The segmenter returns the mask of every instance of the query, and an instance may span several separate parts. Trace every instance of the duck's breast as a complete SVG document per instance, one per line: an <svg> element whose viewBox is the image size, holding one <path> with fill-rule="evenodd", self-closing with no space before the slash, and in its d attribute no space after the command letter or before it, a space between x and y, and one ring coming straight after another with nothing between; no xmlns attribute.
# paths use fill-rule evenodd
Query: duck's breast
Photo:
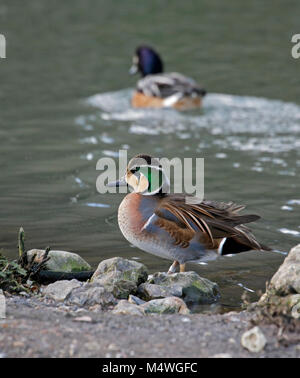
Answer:
<svg viewBox="0 0 300 378"><path fill-rule="evenodd" d="M120 229L124 236L130 243L144 251L160 257L173 260L177 260L181 263L192 260L202 259L208 257L202 245L196 239L191 241L190 245L186 249L175 244L174 238L165 230L159 227L156 222L157 218L155 211L157 204L156 200L151 196L144 196L135 193L131 193L126 196L120 205L118 213L118 220Z"/></svg>
<svg viewBox="0 0 300 378"><path fill-rule="evenodd" d="M129 239L141 237L143 233L143 228L149 219L154 213L156 205L155 201L150 197L146 197L141 195L137 193L130 193L124 198L119 207L118 214L118 220L119 226L125 238Z"/></svg>

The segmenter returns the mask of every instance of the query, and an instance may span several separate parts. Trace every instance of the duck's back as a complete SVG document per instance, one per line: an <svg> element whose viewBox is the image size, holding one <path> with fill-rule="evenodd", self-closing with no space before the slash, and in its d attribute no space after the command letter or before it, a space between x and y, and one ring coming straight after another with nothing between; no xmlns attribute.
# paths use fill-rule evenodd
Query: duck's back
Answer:
<svg viewBox="0 0 300 378"><path fill-rule="evenodd" d="M181 74L173 72L171 73L164 73L152 75L148 75L138 81L137 86L137 90L132 101L132 105L136 107L173 107L182 110L198 107L200 107L202 102L202 97L205 95L206 91L192 79Z"/></svg>

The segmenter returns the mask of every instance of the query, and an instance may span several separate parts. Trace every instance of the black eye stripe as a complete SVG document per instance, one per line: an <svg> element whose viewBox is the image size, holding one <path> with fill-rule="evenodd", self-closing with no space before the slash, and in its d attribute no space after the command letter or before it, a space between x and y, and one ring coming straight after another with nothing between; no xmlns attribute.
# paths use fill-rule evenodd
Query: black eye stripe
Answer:
<svg viewBox="0 0 300 378"><path fill-rule="evenodd" d="M130 170L130 172L134 174L135 173L140 170L140 167L137 167Z"/></svg>

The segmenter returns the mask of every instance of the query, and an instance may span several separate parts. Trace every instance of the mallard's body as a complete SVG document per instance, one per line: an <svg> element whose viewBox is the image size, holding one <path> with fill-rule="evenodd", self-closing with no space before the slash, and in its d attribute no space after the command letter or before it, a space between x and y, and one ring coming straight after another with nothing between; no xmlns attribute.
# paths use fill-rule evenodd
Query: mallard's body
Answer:
<svg viewBox="0 0 300 378"><path fill-rule="evenodd" d="M137 83L137 87L132 99L132 107L155 108L174 108L178 110L187 110L201 107L202 103L202 99L207 92L192 79L176 72L168 73L163 73L163 65L161 59L153 49L144 46L137 49L136 54L133 59L134 64L131 70L132 73L141 72L143 77Z"/></svg>
<svg viewBox="0 0 300 378"><path fill-rule="evenodd" d="M175 101L172 100L172 104L168 105L170 101L160 98L153 96L148 96L140 92L136 91L133 95L131 103L133 107L138 108L162 108L171 107L177 110L183 111L186 110L190 110L202 107L202 97L188 97L186 96L179 99L174 99Z"/></svg>

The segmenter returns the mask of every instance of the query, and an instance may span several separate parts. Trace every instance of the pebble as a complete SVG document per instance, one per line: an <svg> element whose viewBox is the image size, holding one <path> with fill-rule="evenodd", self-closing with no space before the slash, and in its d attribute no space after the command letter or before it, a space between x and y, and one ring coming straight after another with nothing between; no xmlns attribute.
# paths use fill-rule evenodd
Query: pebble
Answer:
<svg viewBox="0 0 300 378"><path fill-rule="evenodd" d="M216 354L211 357L212 358L232 358L232 356L228 353L218 353L220 354Z"/></svg>
<svg viewBox="0 0 300 378"><path fill-rule="evenodd" d="M92 318L88 316L84 316L80 317L77 317L73 319L73 321L82 322L92 322Z"/></svg>
<svg viewBox="0 0 300 378"><path fill-rule="evenodd" d="M256 326L256 327L253 328L247 331L243 334L241 338L241 342L242 346L248 350L253 353L257 353L263 350L267 342L267 341L263 333L260 328Z"/></svg>

